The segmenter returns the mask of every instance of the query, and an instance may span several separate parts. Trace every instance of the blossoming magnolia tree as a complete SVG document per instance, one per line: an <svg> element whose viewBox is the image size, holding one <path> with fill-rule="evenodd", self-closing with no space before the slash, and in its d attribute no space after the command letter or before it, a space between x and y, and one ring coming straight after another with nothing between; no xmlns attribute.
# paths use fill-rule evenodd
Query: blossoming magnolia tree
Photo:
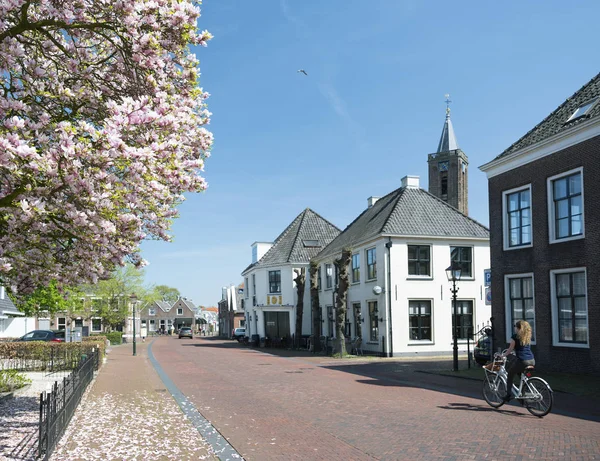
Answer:
<svg viewBox="0 0 600 461"><path fill-rule="evenodd" d="M93 283L126 260L143 266L138 247L143 238L170 240L168 231L185 192L205 190L206 184L200 173L212 143L212 134L205 129L210 115L204 102L208 96L198 85L198 60L190 51L190 45L205 45L212 35L197 30L200 2L179 0L0 0L0 213L0 282L25 293L55 278L61 284Z"/></svg>

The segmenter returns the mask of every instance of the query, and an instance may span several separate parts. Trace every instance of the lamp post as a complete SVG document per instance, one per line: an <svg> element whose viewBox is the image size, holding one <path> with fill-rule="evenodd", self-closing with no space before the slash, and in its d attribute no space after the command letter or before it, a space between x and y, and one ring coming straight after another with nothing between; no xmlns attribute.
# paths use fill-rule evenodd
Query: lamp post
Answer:
<svg viewBox="0 0 600 461"><path fill-rule="evenodd" d="M135 312L137 301L137 297L135 294L131 294L130 297L131 302L132 306L133 318L133 356L136 356L136 323Z"/></svg>
<svg viewBox="0 0 600 461"><path fill-rule="evenodd" d="M457 304L457 293L459 289L456 286L456 282L460 280L461 276L461 270L459 265L454 260L446 270L448 281L452 281L452 287L450 290L453 296L453 333L453 370L458 372L458 356L457 333L458 327Z"/></svg>

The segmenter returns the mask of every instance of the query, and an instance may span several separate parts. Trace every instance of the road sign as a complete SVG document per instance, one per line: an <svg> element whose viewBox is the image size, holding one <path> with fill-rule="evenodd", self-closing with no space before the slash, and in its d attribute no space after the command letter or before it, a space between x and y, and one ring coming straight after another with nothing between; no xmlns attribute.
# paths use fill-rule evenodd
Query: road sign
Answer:
<svg viewBox="0 0 600 461"><path fill-rule="evenodd" d="M489 287L491 284L491 269L485 269L484 272L484 286Z"/></svg>
<svg viewBox="0 0 600 461"><path fill-rule="evenodd" d="M491 289L490 287L486 287L485 296L485 305L491 305L492 303L492 298Z"/></svg>

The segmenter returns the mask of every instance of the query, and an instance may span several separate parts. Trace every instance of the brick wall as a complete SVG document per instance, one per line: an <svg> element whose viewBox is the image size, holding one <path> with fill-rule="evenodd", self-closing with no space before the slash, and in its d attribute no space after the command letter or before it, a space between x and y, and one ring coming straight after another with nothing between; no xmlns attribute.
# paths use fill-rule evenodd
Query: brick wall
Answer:
<svg viewBox="0 0 600 461"><path fill-rule="evenodd" d="M503 345L506 337L504 275L530 272L534 274L535 305L537 344L533 347L537 364L545 369L567 370L571 372L600 374L600 272L600 189L597 182L600 177L600 136L489 179L492 286L492 308L497 334L498 345ZM552 325L550 295L550 270L570 267L587 267L587 276L589 349L552 346ZM585 238L568 242L549 244L547 193L547 177L583 166ZM532 201L533 247L503 252L502 192L531 183Z"/></svg>

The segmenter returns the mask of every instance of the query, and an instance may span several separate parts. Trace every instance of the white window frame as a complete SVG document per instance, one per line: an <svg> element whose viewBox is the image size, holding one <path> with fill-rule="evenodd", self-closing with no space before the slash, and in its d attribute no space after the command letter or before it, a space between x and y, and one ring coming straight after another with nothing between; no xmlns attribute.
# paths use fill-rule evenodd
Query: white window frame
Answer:
<svg viewBox="0 0 600 461"><path fill-rule="evenodd" d="M475 266L475 247L472 245L462 244L454 244L449 246L450 254L450 259L451 264L453 262L452 257L452 248L471 248L471 259L470 263L471 267L471 275L467 275L463 272L461 275L461 280L475 280L476 269Z"/></svg>
<svg viewBox="0 0 600 461"><path fill-rule="evenodd" d="M247 299L249 298L249 281L248 277L245 277L244 295L244 298Z"/></svg>
<svg viewBox="0 0 600 461"><path fill-rule="evenodd" d="M177 315L183 315L183 308L179 308L181 307L177 308Z"/></svg>
<svg viewBox="0 0 600 461"><path fill-rule="evenodd" d="M532 280L533 304L534 314L533 312L535 339L532 338L531 343L534 346L537 342L538 332L536 322L536 310L535 287L535 279L533 271L528 273L510 274L505 274L504 279L505 307L505 317L506 337L506 341L510 343L514 329L514 325L517 320L527 320L525 319L516 319L512 318L512 307L510 303L510 279L520 279L530 277Z"/></svg>
<svg viewBox="0 0 600 461"><path fill-rule="evenodd" d="M361 252L352 254L351 261L351 282L352 284L356 284L360 283L360 253ZM355 261L355 256L357 260L357 266L354 265ZM357 272L357 276L355 279L355 270Z"/></svg>
<svg viewBox="0 0 600 461"><path fill-rule="evenodd" d="M156 309L154 308L149 308L148 311L148 315L151 316L155 316L156 314Z"/></svg>
<svg viewBox="0 0 600 461"><path fill-rule="evenodd" d="M432 271L433 256L432 245L427 243L407 243L406 247L407 273L407 278L410 279L430 280L433 278ZM429 247L429 269L428 267L429 274L422 275L420 274L411 274L410 270L409 247ZM420 261L417 254L417 260L414 261Z"/></svg>
<svg viewBox="0 0 600 461"><path fill-rule="evenodd" d="M57 326L58 330L66 330L67 321L66 317L57 317ZM61 320L62 318L63 322L61 322Z"/></svg>
<svg viewBox="0 0 600 461"><path fill-rule="evenodd" d="M552 338L553 346L569 347L574 348L582 348L589 349L590 336L589 321L588 289L589 287L588 282L587 271L585 267L576 267L578 268L559 269L550 271L550 292L551 297L550 302L551 306L552 328ZM559 340L558 309L556 298L556 285L555 278L556 274L573 273L576 272L584 272L586 284L586 326L588 334L586 345L582 343L560 342Z"/></svg>
<svg viewBox="0 0 600 461"><path fill-rule="evenodd" d="M333 265L331 264L325 264L325 290L329 290L333 289Z"/></svg>
<svg viewBox="0 0 600 461"><path fill-rule="evenodd" d="M585 208L584 185L583 167L579 167L547 178L547 196L549 243L551 244L577 240L585 238ZM563 238L556 238L556 224L553 189L553 182L563 177L572 175L576 173L579 173L581 177L581 190L582 212L581 220L582 234Z"/></svg>
<svg viewBox="0 0 600 461"><path fill-rule="evenodd" d="M155 319L150 319L149 322L149 331L153 332L156 331L156 324Z"/></svg>
<svg viewBox="0 0 600 461"><path fill-rule="evenodd" d="M430 298L408 298L407 311L408 316L407 318L408 340L408 345L430 344L434 344L434 329L435 325L434 314L434 300ZM431 339L412 339L410 333L411 329L410 324L410 306L412 302L427 302L430 304L431 330Z"/></svg>
<svg viewBox="0 0 600 461"><path fill-rule="evenodd" d="M372 281L377 280L377 249L376 247L372 247L365 250L365 263L366 271L365 276L367 281ZM369 253L370 251L374 251L373 270L374 274L373 277L369 277L370 267L368 260L369 262Z"/></svg>
<svg viewBox="0 0 600 461"><path fill-rule="evenodd" d="M91 320L91 331L95 333L100 332L102 332L102 319L99 317L92 317ZM99 329L94 329L94 320L98 320L100 322L100 326Z"/></svg>
<svg viewBox="0 0 600 461"><path fill-rule="evenodd" d="M502 192L502 213L503 235L503 251L509 251L533 247L533 204L532 187L530 183L526 185L508 190ZM510 238L507 199L509 195L529 189L530 200L531 238L531 243L515 246L510 246L509 242Z"/></svg>

